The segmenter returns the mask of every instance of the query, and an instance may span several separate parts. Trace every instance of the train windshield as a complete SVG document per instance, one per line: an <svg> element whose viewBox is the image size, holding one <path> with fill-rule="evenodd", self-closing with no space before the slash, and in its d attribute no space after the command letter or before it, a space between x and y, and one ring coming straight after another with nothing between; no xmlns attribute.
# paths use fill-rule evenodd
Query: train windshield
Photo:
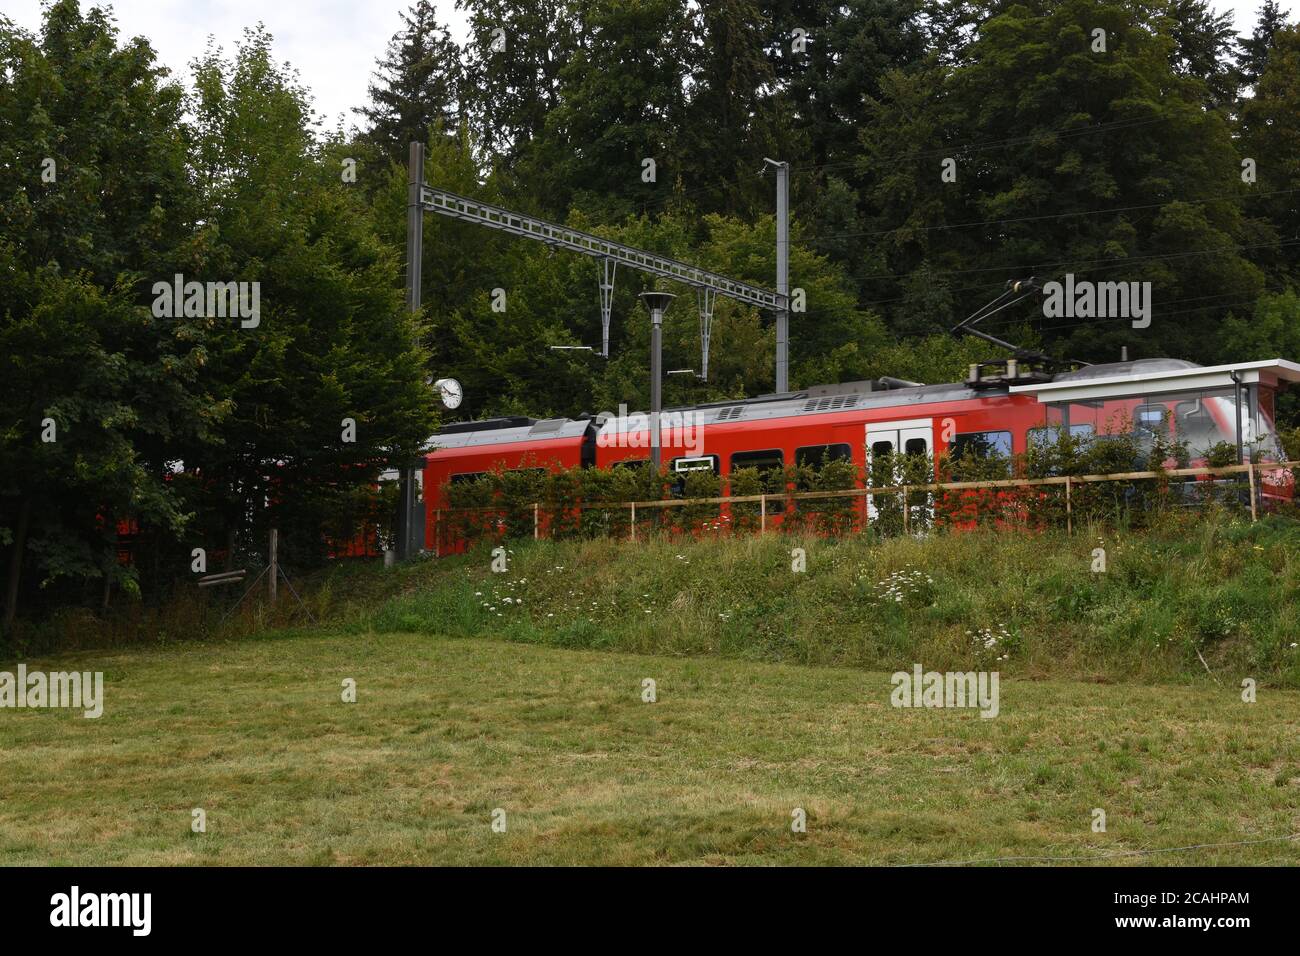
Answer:
<svg viewBox="0 0 1300 956"><path fill-rule="evenodd" d="M1239 428L1243 451L1255 461L1281 461L1283 456L1273 420L1273 387L1251 385L1242 389L1242 405L1238 427L1235 390L1230 388L1052 403L1046 405L1045 425L1056 430L1067 426L1072 434L1089 433L1096 436L1130 434L1145 444L1160 439L1182 447L1191 463L1203 462L1215 452L1236 446Z"/></svg>

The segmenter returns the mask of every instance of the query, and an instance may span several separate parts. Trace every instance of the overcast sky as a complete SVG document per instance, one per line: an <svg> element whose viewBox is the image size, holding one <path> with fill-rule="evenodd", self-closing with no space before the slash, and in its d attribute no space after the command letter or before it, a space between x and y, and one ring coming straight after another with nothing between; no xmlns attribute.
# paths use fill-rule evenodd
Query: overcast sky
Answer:
<svg viewBox="0 0 1300 956"><path fill-rule="evenodd" d="M188 83L190 62L204 50L209 34L229 50L245 28L262 21L273 36L277 58L297 68L304 83L314 94L316 108L331 129L339 113L346 114L348 123L355 122L350 109L365 104L368 84L376 61L401 23L399 11L410 5L408 0L165 0L117 0L111 4L123 36L143 35L149 38L161 61ZM36 30L41 22L42 0L5 0L3 13L25 29ZM1262 0L1216 0L1215 9L1232 11L1238 32L1250 33ZM439 20L450 25L454 36L462 41L466 33L465 15L455 8L454 0L435 3ZM1280 4L1294 23L1300 0L1282 0ZM83 0L83 8L93 5Z"/></svg>

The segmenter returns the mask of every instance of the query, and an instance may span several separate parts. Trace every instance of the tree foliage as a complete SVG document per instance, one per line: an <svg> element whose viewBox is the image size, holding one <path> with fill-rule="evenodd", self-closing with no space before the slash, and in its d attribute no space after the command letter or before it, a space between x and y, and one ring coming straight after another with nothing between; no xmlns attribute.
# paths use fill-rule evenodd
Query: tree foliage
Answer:
<svg viewBox="0 0 1300 956"><path fill-rule="evenodd" d="M995 357L995 347L947 333L1015 278L1150 282L1153 322L1141 330L1120 319L1048 319L1031 302L990 319L990 331L1056 355L1096 361L1163 355L1202 362L1298 355L1296 288L1300 266L1300 35L1271 0L1239 43L1207 0L785 0L767 5L748 0L459 0L469 33L454 38L428 0L415 0L377 64L358 128L324 131L303 82L276 58L272 37L252 27L231 52L212 45L184 85L166 74L147 39L119 37L109 12L55 0L33 36L0 19L0 540L10 614L21 597L95 601L115 588L155 590L197 545L250 561L270 524L284 528L291 554L319 555L385 466L415 452L437 423L427 377L453 375L467 386L459 417L572 415L647 403L649 320L636 295L654 285L644 274L619 270L613 291L610 357L551 346L601 346L600 262L434 215L424 217L422 312L409 316L402 296L409 141L427 144L426 181L771 287L775 277L772 159L791 163L791 379L793 388L886 375L928 382L963 378L967 364ZM716 300L708 380L678 374L664 383L668 405L748 396L773 389L773 317L727 299ZM204 315L158 316L151 289L179 274L198 281L260 283L262 316L255 328ZM664 281L677 296L664 323L666 368L701 366L699 304L692 288ZM117 559L120 535L145 542L159 569ZM58 441L41 441L45 420L55 420Z"/></svg>
<svg viewBox="0 0 1300 956"><path fill-rule="evenodd" d="M113 586L157 585L189 574L191 549L253 556L264 550L262 530L277 525L286 531L287 553L308 560L324 553L324 521L355 488L370 488L381 468L416 453L435 424L418 321L404 310L396 249L381 238L361 191L352 191L321 147L307 92L273 59L270 36L250 30L232 58L213 47L197 64L191 92L169 82L146 41L120 42L108 14L62 0L50 6L39 38L0 26L5 89L0 99L0 218L6 224L0 260L0 538L8 545L6 615L11 618L24 594L62 600L97 582L106 601ZM160 310L155 285L170 286L178 274L186 281L258 283L261 317L246 325L239 317ZM344 418L356 421L356 441L341 440ZM118 549L133 544L134 560L121 561Z"/></svg>

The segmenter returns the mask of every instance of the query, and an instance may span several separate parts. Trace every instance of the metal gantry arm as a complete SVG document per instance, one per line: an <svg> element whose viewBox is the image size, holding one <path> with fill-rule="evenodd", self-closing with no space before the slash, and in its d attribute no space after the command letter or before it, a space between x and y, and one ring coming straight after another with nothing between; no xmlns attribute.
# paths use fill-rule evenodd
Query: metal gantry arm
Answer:
<svg viewBox="0 0 1300 956"><path fill-rule="evenodd" d="M424 209L457 219L473 222L515 235L536 239L553 246L605 259L645 272L711 291L763 309L778 311L785 307L787 297L767 289L740 281L669 258L575 229L519 213L422 184L419 201Z"/></svg>
<svg viewBox="0 0 1300 956"><path fill-rule="evenodd" d="M707 381L708 375L709 351L714 305L716 294L713 290L706 288L699 288L697 294L700 317L701 369L698 378Z"/></svg>
<svg viewBox="0 0 1300 956"><path fill-rule="evenodd" d="M601 354L603 358L609 358L610 334L610 326L615 274L617 266L617 261L609 258L601 259L602 266L602 277L600 285L600 295L602 330L602 349Z"/></svg>

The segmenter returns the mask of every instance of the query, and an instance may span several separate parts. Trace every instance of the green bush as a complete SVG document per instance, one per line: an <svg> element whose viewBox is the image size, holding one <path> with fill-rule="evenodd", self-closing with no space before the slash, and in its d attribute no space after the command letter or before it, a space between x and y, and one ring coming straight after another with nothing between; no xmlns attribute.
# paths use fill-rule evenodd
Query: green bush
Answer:
<svg viewBox="0 0 1300 956"><path fill-rule="evenodd" d="M1067 525L1067 496L1064 484L931 491L923 487L936 483L936 461L931 455L897 453L873 456L867 476L848 460L808 462L773 469L740 468L725 481L710 471L692 471L679 478L649 466L547 470L531 460L521 470L495 470L472 481L452 485L448 491L453 511L445 523L448 540L499 542L533 536L535 503L542 536L557 539L626 538L632 533L629 503L767 495L767 515L779 518L784 533L835 537L867 531L873 538L977 528L1040 531ZM1185 440L1130 429L1121 421L1112 432L1081 437L1059 428L1013 457L990 454L990 449L968 449L966 455L942 455L937 464L938 482L981 482L1153 471L1156 477L1072 483L1068 507L1076 526L1152 527L1172 510L1241 507L1246 500L1245 482L1168 476L1166 466L1186 467L1190 455ZM760 502L643 507L636 514L637 534L691 535L757 531L762 523ZM860 497L797 498L798 493L847 491L863 483L873 488L907 489L871 495L870 505ZM1235 461L1235 446L1224 442L1208 450L1210 464Z"/></svg>

